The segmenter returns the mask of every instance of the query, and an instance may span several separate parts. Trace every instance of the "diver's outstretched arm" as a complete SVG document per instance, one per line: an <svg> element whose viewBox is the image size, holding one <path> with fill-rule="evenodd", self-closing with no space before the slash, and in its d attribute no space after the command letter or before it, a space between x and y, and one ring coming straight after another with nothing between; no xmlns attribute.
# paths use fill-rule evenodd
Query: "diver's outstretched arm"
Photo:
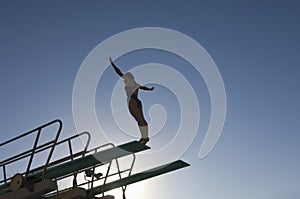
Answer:
<svg viewBox="0 0 300 199"><path fill-rule="evenodd" d="M113 62L111 57L109 57L109 60L111 64L116 72L120 77L124 77L122 76L124 75L121 71Z"/></svg>
<svg viewBox="0 0 300 199"><path fill-rule="evenodd" d="M142 90L151 91L155 90L154 89L154 87L148 88L150 87L143 86L138 87Z"/></svg>

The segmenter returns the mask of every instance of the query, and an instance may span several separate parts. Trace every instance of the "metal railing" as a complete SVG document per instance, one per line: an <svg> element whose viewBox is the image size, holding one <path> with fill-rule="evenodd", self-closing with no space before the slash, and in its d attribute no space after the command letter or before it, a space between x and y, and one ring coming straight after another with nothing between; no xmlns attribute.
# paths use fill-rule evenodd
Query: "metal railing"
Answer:
<svg viewBox="0 0 300 199"><path fill-rule="evenodd" d="M7 176L6 169L8 165L12 163L29 157L29 159L26 170L24 173L25 175L25 181L28 176L30 171L33 159L35 154L46 149L50 149L48 156L45 163L43 167L43 178L44 180L45 173L48 166L53 153L55 147L62 129L62 121L57 119L36 128L23 134L0 144L0 147L4 147L4 146L14 142L15 141L24 138L33 134L36 134L32 150L28 150L12 157L10 157L0 162L0 167L2 167L3 173L3 180L0 181L0 185L2 183L8 183L8 181L12 178ZM44 144L38 146L38 142L40 138L40 136L43 132L43 129L50 126L54 125L58 123L58 127L54 139Z"/></svg>
<svg viewBox="0 0 300 199"><path fill-rule="evenodd" d="M25 137L35 133L37 134L34 143L33 148L24 152L18 154L8 158L0 162L0 167L2 167L3 173L3 178L0 182L0 185L9 183L12 178L7 176L6 172L6 168L11 164L24 159L29 158L28 164L25 172L21 173L24 178L24 182L26 182L27 178L31 176L34 172L42 172L42 180L45 180L46 173L48 168L55 165L74 159L78 157L82 157L86 154L91 138L90 134L87 132L83 132L70 137L63 140L59 141L58 140L62 127L62 122L59 120L55 120L30 131L23 134L0 144L0 147L3 147L8 144ZM43 129L57 123L58 127L56 132L55 138L46 143L38 145L38 143L41 133L43 133ZM52 155L56 146L63 144L67 144L69 150L69 154L57 160L50 162ZM35 155L42 152L48 150L50 150L45 162L42 166L35 168L31 168L32 162ZM82 136L86 136L87 138L83 149L79 151L74 153L72 146L72 140L82 137ZM74 183L77 183L76 178L77 172L73 173L74 177Z"/></svg>
<svg viewBox="0 0 300 199"><path fill-rule="evenodd" d="M93 193L93 190L95 182L99 182L99 181L103 180L103 181L102 185L105 186L109 177L112 177L118 175L121 180L122 178L122 174L127 172L129 177L131 175L135 161L136 161L136 155L133 153L129 155L133 156L132 157L132 161L129 168L122 170L121 171L120 166L118 158L114 159L109 162L103 163L98 164L100 165L95 165L91 168L94 174L96 169L96 168L108 164L108 165L105 176L98 178L94 177L96 176L91 176L91 180L89 180L85 177L86 182L80 184L79 186L88 185L90 191L89 193L92 197ZM97 153L99 149L104 147L109 146L116 147L113 143L110 143L103 145L90 150L86 153L90 153L92 152ZM114 161L115 161L117 167L117 171L118 172L110 173L113 160ZM123 186L125 187L120 187L122 188L123 198L125 198L125 194L127 186ZM104 192L103 191L102 196L104 196Z"/></svg>
<svg viewBox="0 0 300 199"><path fill-rule="evenodd" d="M23 177L24 182L23 186L29 187L33 182L30 178L37 173L41 174L41 180L46 181L47 170L55 166L71 161L84 156L87 154L93 154L102 151L102 149L107 147L112 148L116 147L114 144L110 143L88 150L91 138L90 134L86 131L60 141L58 139L62 129L62 120L54 120L14 138L0 144L0 150L7 145L31 135L35 136L32 149L27 150L16 155L9 157L4 160L0 160L0 170L2 167L3 175L3 179L0 179L0 186L8 186L11 181L13 176L7 176L7 168L13 163L29 159L25 171L20 173ZM109 178L117 175L121 180L123 174L127 173L129 177L132 172L136 157L134 153L132 153L132 162L126 169L121 170L118 157L106 162L100 162L94 165L59 177L54 177L56 182L73 176L73 186L59 191L58 186L56 191L46 194L46 196L55 195L73 188L78 187L88 186L90 191L89 194L93 195L93 190L95 183L102 184L104 188ZM55 138L45 143L39 144L39 141L43 133L45 128L54 125L59 125L54 129ZM63 144L67 144L68 148L68 154L57 160L51 161L55 147ZM32 163L36 154L44 152L49 151L48 155L46 158L46 162L39 167L33 168ZM87 136L86 142L82 144L85 145L83 149L75 152L74 148L72 146L72 140L73 140L82 136ZM91 170L92 174L90 179L85 178L87 182L83 182L77 185L77 174L86 175L86 170ZM108 165L103 176L96 177L95 172L96 169L103 165ZM116 171L111 171L113 161L115 161L116 167ZM124 199L125 197L126 185L122 189Z"/></svg>
<svg viewBox="0 0 300 199"><path fill-rule="evenodd" d="M85 168L81 170L77 171L76 175L74 175L74 180L76 180L77 174L84 175L84 178L85 182L82 182L78 184L74 185L73 181L73 186L67 187L48 194L46 194L46 198L71 190L75 187L83 187L87 186L89 191L88 194L93 195L93 190L95 183L102 184L104 187L110 177L118 176L121 180L123 174L128 173L127 177L131 175L136 158L136 155L134 153L130 154L132 157L132 161L129 167L122 170L120 168L120 164L118 158L112 160L107 162L98 162L100 163L93 166ZM112 148L117 147L112 143L109 143L102 145L87 151L86 150L86 155L97 154L95 153L101 152L103 148L108 148L108 147ZM106 167L104 176L99 177L95 177L97 176L96 171L96 170L101 167L101 168ZM70 174L62 176L56 179L57 182L61 180L63 180L72 176L74 174ZM116 167L116 172L111 172L112 165L113 161L115 161ZM125 187L120 187L122 188L123 198L125 198L125 193L127 186L123 186ZM92 171L92 175L88 177L86 175L86 171L89 171L88 170ZM104 196L104 193L102 193L102 196Z"/></svg>

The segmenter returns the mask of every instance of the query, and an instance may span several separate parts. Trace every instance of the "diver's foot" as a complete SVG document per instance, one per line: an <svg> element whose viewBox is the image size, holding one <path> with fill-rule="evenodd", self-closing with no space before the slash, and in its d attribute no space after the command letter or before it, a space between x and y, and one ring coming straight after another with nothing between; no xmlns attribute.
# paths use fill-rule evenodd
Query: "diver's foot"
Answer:
<svg viewBox="0 0 300 199"><path fill-rule="evenodd" d="M141 138L139 141L141 144L146 145L146 143L148 143L150 139L148 138Z"/></svg>

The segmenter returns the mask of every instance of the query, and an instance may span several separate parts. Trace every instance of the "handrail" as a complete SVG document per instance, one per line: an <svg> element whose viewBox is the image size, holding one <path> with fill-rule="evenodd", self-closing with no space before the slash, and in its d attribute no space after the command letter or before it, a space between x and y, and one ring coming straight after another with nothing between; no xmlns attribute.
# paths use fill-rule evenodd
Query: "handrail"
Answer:
<svg viewBox="0 0 300 199"><path fill-rule="evenodd" d="M58 160L54 161L50 163L49 163L48 167L50 167L64 162L69 160L73 158L73 159L78 157L80 156L84 156L86 154L88 146L89 146L90 142L91 136L89 132L83 132L78 134L65 139L58 142L57 142L56 146L57 146L66 142L68 142L75 138L85 135L88 137L87 141L85 145L84 150L81 151L72 155L72 157L70 156L65 157ZM41 166L41 167L36 168L30 171L30 173L34 173L41 170L45 166ZM48 149L47 147L45 150ZM40 152L39 150L38 152Z"/></svg>
<svg viewBox="0 0 300 199"><path fill-rule="evenodd" d="M58 120L58 121L60 124L59 129L54 140L54 142L49 154L44 168L43 175L43 181L45 181L46 170L47 170L50 160L52 156L53 152L58 140L62 127L62 121ZM26 176L28 176L29 172L29 169L27 174L26 172Z"/></svg>
<svg viewBox="0 0 300 199"><path fill-rule="evenodd" d="M16 140L17 140L30 134L37 131L37 130L42 129L46 127L51 125L52 124L56 123L58 122L62 127L62 123L61 120L57 119L55 120L54 120L43 125L36 128L25 133L11 139L4 142L0 144L0 147L5 145Z"/></svg>
<svg viewBox="0 0 300 199"><path fill-rule="evenodd" d="M0 166L4 165L5 164L9 164L18 160L28 157L32 153L33 149L31 149L26 151L11 157L7 159L0 162ZM51 147L52 146L46 146L49 145L53 144L53 141L51 141L37 147L36 149L36 153L40 152L41 151L45 150ZM46 148L43 148L44 147Z"/></svg>
<svg viewBox="0 0 300 199"><path fill-rule="evenodd" d="M31 155L29 153L33 151L33 149L29 149L31 150L28 150L19 154L9 158L5 160L0 162L0 166L2 166L4 164L8 164L13 162L27 157ZM58 145L69 140L71 140L82 135L86 134L88 137L87 143L86 144L85 149L87 149L89 145L91 137L89 133L87 132L83 132L78 134L63 140L59 141L56 145ZM53 141L51 141L37 147L36 149L36 153L38 153L48 149L52 146L50 145L53 144Z"/></svg>
<svg viewBox="0 0 300 199"><path fill-rule="evenodd" d="M86 182L80 184L77 186L83 186L87 184L90 189L89 194L93 195L94 183L94 182L103 180L102 186L103 186L104 188L107 183L108 178L114 176L118 175L120 180L121 178L122 180L122 173L128 172L128 177L131 175L135 161L136 161L136 156L133 152L132 155L132 161L130 167L126 169L122 170L120 168L118 159L121 158L121 157L113 159L105 164L109 164L108 165L108 167L104 176L99 178L95 178L95 176L92 176L90 181L85 178ZM88 151L88 153L94 151L96 154L98 150L100 148L102 148L110 145L113 147L117 147L112 143L107 143L107 144L97 147ZM114 160L115 160L117 168L117 172L110 174L112 162ZM95 169L100 166L101 166L105 165L102 163L103 164L94 165L92 168L93 173L95 173ZM123 196L125 196L125 192L127 187L127 185L125 185L121 187L122 189ZM102 196L104 196L104 192L103 191Z"/></svg>
<svg viewBox="0 0 300 199"><path fill-rule="evenodd" d="M7 183L9 178L7 178L6 171L6 166L21 159L23 159L27 157L30 157L26 170L25 175L25 181L27 177L28 177L33 159L35 154L36 154L36 151L48 145L49 144L50 151L47 158L44 168L44 172L43 179L44 179L46 169L47 169L55 147L62 129L62 121L58 119L56 119L27 132L16 137L6 141L2 143L0 143L0 147L4 146L17 140L25 137L32 134L36 133L36 137L34 141L34 145L32 149L9 158L5 160L1 161L0 165L3 169L3 176L4 180L0 181L0 183ZM59 125L58 126L55 137L53 140L45 144L39 146L38 143L40 136L41 133L43 133L43 129L52 125L56 123Z"/></svg>
<svg viewBox="0 0 300 199"><path fill-rule="evenodd" d="M47 167L48 168L55 165L69 160L73 158L73 159L78 157L80 156L84 156L90 143L91 137L90 133L88 132L83 132L81 133L80 133L65 139L57 142L56 145L57 146L67 142L69 143L72 140L78 137L85 136L87 136L87 139L84 146L84 149L74 154L71 154L68 156L55 161L49 163ZM53 141L44 144L36 148L38 149L34 151L36 154L46 150L50 148L49 143L53 143ZM38 167L31 170L30 170L29 174L31 174L35 172L43 170L45 167L45 165ZM28 157L30 155L29 152L33 151L31 150L30 150L20 154L24 155L16 159L17 160ZM8 178L8 179L0 181L0 183L6 182L12 178ZM7 164L11 163L15 160L11 160L11 158L8 159L11 161L7 162L4 162ZM23 173L21 174L25 174L27 173ZM70 144L69 147L71 147ZM0 166L2 166L1 163ZM4 167L3 167L4 169L6 168ZM71 150L73 149L68 149ZM23 154L26 153L28 154Z"/></svg>

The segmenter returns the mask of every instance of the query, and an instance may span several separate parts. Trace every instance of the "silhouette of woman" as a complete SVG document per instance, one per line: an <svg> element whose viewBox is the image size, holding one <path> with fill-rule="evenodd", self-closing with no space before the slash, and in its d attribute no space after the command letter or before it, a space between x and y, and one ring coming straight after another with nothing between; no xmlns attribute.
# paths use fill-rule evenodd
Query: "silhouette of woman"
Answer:
<svg viewBox="0 0 300 199"><path fill-rule="evenodd" d="M139 85L135 80L133 75L129 72L123 74L119 68L114 64L111 57L109 57L109 60L112 66L117 74L124 79L126 95L127 95L127 101L130 114L132 115L137 122L141 134L141 138L139 142L145 145L149 140L148 133L148 124L144 117L143 113L142 104L141 102L138 98L138 92L139 90L152 91L154 90L154 87L148 88L149 87Z"/></svg>

